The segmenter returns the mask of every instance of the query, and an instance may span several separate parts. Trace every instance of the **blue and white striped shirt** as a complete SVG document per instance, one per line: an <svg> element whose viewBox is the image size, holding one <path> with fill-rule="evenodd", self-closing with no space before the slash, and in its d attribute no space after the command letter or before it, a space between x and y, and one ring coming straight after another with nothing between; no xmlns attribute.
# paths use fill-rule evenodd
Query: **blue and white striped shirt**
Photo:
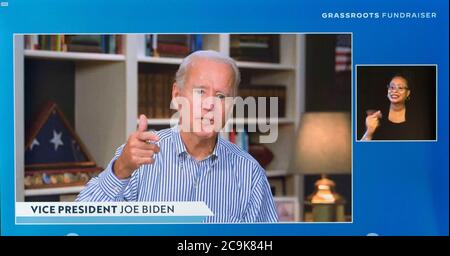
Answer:
<svg viewBox="0 0 450 256"><path fill-rule="evenodd" d="M118 148L114 157L103 172L89 181L86 187L78 196L77 201L92 201L96 202L107 201L204 201L215 215L206 218L204 222L274 222L278 220L269 184L264 170L255 159L237 146L224 139L219 137L213 152L210 156L201 161L197 161L188 154L177 127L166 129L156 132L160 139L157 143L161 151L155 155L155 163L150 165L143 165L133 173L130 178L121 180L116 177L112 169L113 163L121 155L124 145Z"/></svg>

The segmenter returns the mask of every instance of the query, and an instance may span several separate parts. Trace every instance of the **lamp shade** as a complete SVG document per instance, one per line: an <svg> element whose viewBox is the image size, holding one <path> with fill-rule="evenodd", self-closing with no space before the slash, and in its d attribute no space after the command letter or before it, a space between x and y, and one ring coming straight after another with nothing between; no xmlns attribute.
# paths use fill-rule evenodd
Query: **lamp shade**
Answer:
<svg viewBox="0 0 450 256"><path fill-rule="evenodd" d="M294 152L295 165L291 170L298 173L307 174L342 174L351 172L351 125L350 114L346 112L304 112L301 118L296 144L296 148Z"/></svg>

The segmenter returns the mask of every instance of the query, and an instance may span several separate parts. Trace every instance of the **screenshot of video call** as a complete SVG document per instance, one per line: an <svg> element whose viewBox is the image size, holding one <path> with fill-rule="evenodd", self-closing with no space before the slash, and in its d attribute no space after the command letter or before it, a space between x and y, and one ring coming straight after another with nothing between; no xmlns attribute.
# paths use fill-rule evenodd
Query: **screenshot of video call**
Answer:
<svg viewBox="0 0 450 256"><path fill-rule="evenodd" d="M358 236L362 237L449 236L449 8L449 1L351 1L344 3L337 1L178 1L50 1L0 0L0 237L21 236L73 236L80 237L153 236L155 245L164 244L164 236L172 242L163 246L170 255L272 255L282 247L295 252L299 237Z"/></svg>

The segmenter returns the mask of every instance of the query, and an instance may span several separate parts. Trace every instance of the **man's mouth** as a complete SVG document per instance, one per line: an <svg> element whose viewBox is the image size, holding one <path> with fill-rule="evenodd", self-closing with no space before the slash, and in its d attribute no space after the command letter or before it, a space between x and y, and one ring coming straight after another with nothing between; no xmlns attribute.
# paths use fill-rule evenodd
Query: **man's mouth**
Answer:
<svg viewBox="0 0 450 256"><path fill-rule="evenodd" d="M202 124L210 124L210 125L214 124L214 119L213 119L206 117L201 117L200 119Z"/></svg>

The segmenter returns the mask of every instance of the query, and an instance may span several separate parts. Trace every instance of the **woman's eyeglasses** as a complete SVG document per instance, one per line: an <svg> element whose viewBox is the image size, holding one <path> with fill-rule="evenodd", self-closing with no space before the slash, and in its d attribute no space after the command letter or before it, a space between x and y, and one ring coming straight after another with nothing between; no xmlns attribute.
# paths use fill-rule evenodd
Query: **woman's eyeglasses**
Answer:
<svg viewBox="0 0 450 256"><path fill-rule="evenodd" d="M402 92L408 89L409 89L409 88L405 86L401 86L388 84L387 87L388 90L391 91L395 90L399 91L403 91Z"/></svg>

